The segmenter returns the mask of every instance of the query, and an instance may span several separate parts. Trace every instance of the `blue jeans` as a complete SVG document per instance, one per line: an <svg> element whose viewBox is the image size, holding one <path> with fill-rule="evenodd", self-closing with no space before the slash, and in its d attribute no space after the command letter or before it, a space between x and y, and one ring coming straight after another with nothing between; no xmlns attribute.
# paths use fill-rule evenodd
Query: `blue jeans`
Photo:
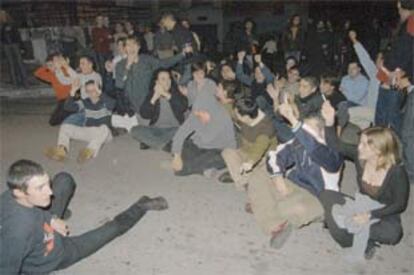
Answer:
<svg viewBox="0 0 414 275"><path fill-rule="evenodd" d="M414 124L414 92L411 92L408 96L406 104L406 107L403 119L401 133L401 138L403 147L403 151L405 166L407 172L411 183L414 183Z"/></svg>
<svg viewBox="0 0 414 275"><path fill-rule="evenodd" d="M179 127L162 128L158 128L149 126L144 126L140 125L132 128L131 132L131 136L138 141L145 144L151 148L162 149L166 144L172 140L175 134Z"/></svg>
<svg viewBox="0 0 414 275"><path fill-rule="evenodd" d="M378 99L376 108L375 123L376 126L389 127L393 129L397 134L400 134L402 120L402 116L401 107L403 100L404 95L400 92L395 90L387 89L380 87L379 90Z"/></svg>
<svg viewBox="0 0 414 275"><path fill-rule="evenodd" d="M63 124L69 124L77 126L84 126L86 118L84 112L79 112L68 116L62 123Z"/></svg>

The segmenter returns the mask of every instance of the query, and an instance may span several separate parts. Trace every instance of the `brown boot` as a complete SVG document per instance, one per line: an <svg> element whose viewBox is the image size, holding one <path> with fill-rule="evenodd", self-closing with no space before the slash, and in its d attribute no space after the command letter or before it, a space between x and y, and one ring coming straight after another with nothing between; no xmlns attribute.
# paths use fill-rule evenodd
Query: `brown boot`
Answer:
<svg viewBox="0 0 414 275"><path fill-rule="evenodd" d="M49 158L58 161L64 161L67 155L66 149L64 146L60 145L56 147L50 147L45 150L45 155Z"/></svg>
<svg viewBox="0 0 414 275"><path fill-rule="evenodd" d="M77 159L78 163L83 163L90 159L94 157L94 151L88 148L83 148L85 149L81 149L80 151Z"/></svg>

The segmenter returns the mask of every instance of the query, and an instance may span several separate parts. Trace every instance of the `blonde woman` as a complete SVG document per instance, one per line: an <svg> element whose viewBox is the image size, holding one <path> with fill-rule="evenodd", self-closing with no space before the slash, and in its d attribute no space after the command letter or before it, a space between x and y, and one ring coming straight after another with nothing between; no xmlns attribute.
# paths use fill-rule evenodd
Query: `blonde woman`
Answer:
<svg viewBox="0 0 414 275"><path fill-rule="evenodd" d="M326 138L332 140L327 144L337 144L340 152L355 162L357 173L357 182L359 189L359 196L364 195L368 201L381 204L379 208L369 211L356 208L356 212L348 220L358 226L370 225L367 243L365 249L365 259L373 258L375 247L381 244L396 245L401 240L403 233L400 214L406 210L409 196L409 181L403 165L400 160L398 141L393 131L387 128L377 127L365 129L362 133L358 147L338 144L333 126L334 122L334 110L329 102L325 102L322 108L322 114L327 123ZM319 197L325 209L325 221L331 235L340 246L345 247L355 246L356 236L340 226L332 214L332 209L339 205L353 202L343 193L331 191L324 191Z"/></svg>

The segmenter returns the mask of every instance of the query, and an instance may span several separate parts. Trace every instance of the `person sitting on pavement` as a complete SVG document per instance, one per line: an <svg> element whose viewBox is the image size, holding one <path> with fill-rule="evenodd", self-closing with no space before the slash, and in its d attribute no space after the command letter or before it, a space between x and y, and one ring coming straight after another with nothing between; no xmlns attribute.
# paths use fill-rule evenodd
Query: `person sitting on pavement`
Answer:
<svg viewBox="0 0 414 275"><path fill-rule="evenodd" d="M275 136L275 130L271 121L252 99L248 98L241 98L236 101L234 111L237 122L240 128L240 132L241 146L237 149L227 148L223 150L222 154L229 172L226 172L219 177L219 181L224 182L234 182L237 189L242 191L246 190L252 170L261 165L265 158L267 151L275 146L277 142Z"/></svg>
<svg viewBox="0 0 414 275"><path fill-rule="evenodd" d="M131 228L150 210L163 210L168 208L168 203L163 197L151 198L144 196L134 203L127 209L117 215L111 220L92 230L77 236L72 236L69 228L63 219L70 201L74 194L76 188L76 184L72 176L65 172L58 173L52 180L48 174L39 163L23 159L15 162L10 166L7 176L7 183L8 189L0 195L0 274L4 275L21 274L48 274L56 270L62 270L76 263L93 254L110 242L125 233Z"/></svg>
<svg viewBox="0 0 414 275"><path fill-rule="evenodd" d="M161 149L170 143L178 128L185 120L185 113L188 108L188 102L186 97L179 92L176 84L172 79L171 72L165 69L161 69L155 73L155 78L153 82L151 91L147 96L140 109L140 113L143 118L150 120L149 126L139 125L132 128L131 133L132 137L139 141L141 150L150 148Z"/></svg>
<svg viewBox="0 0 414 275"><path fill-rule="evenodd" d="M292 127L294 138L287 142L278 146L276 150L268 153L266 164L271 177L260 171L251 175L252 181L248 187L248 197L252 212L259 225L265 233L271 235L270 246L277 249L281 248L293 230L323 218L323 209L318 199L320 193L326 189L339 191L338 185L343 159L339 152L332 148L324 137L324 122L320 117L313 115L300 121L297 109L293 104L286 102L279 107L281 113L289 122Z"/></svg>
<svg viewBox="0 0 414 275"><path fill-rule="evenodd" d="M61 124L72 112L65 111L64 104L69 95L71 88L71 84L76 77L77 77L77 73L70 67L67 60L59 53L53 53L47 57L46 64L38 68L34 73L37 78L50 84L54 90L57 102L57 104L49 119L49 124L52 126L56 126Z"/></svg>
<svg viewBox="0 0 414 275"><path fill-rule="evenodd" d="M233 123L229 115L222 105L218 102L213 91L205 91L198 94L192 107L191 113L182 125L180 126L173 139L172 148L173 157L172 166L176 176L185 176L193 174L202 174L208 177L213 177L217 171L225 168L225 163L221 155L221 151L227 148L236 148L236 141Z"/></svg>
<svg viewBox="0 0 414 275"><path fill-rule="evenodd" d="M326 138L332 142L328 143L346 157L354 161L356 168L358 191L355 198L365 196L362 206L354 206L354 211L342 212L345 219L342 223L338 212L333 209L337 207L343 207L354 199L336 190L324 190L320 195L320 200L325 210L325 222L333 239L342 247L354 247L350 252L357 253L351 257L357 260L373 258L375 247L380 244L395 245L399 243L403 235L403 228L400 215L407 209L410 187L408 177L404 165L400 159L399 141L392 129L380 127L373 127L363 130L358 146L344 144L339 141L333 128L335 121L335 111L327 101L322 108L322 113L327 125ZM369 210L363 207L372 201L377 203L376 207ZM358 229L367 231L361 235ZM355 231L348 227L350 222Z"/></svg>
<svg viewBox="0 0 414 275"><path fill-rule="evenodd" d="M74 139L88 142L87 147L81 150L78 157L78 162L82 163L94 157L96 157L100 149L105 142L109 142L112 138L110 127L111 123L111 116L115 103L113 99L102 93L101 88L92 80L86 83L85 87L88 98L81 100L75 100L74 96L76 92L80 87L79 81L75 81L72 85L71 94L65 104L65 109L85 113L85 122L82 126L78 126L70 124L63 124L60 129L58 139L58 143L57 147L48 148L45 153L47 157L59 161L65 160L69 151L70 140Z"/></svg>

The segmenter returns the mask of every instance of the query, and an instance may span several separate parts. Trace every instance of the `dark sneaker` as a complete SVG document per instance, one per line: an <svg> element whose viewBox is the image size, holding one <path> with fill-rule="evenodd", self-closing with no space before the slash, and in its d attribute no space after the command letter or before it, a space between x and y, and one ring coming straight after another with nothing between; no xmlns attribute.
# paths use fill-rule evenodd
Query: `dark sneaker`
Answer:
<svg viewBox="0 0 414 275"><path fill-rule="evenodd" d="M144 196L138 201L138 205L146 210L154 210L159 211L163 210L168 209L168 203L165 198L161 197L152 198L152 199L146 196Z"/></svg>
<svg viewBox="0 0 414 275"><path fill-rule="evenodd" d="M245 206L245 211L246 213L253 214L253 212L252 208L251 203L246 203Z"/></svg>
<svg viewBox="0 0 414 275"><path fill-rule="evenodd" d="M370 260L375 256L376 248L380 246L374 242L370 241L369 240L364 254L364 258L367 260Z"/></svg>
<svg viewBox="0 0 414 275"><path fill-rule="evenodd" d="M218 180L222 183L232 183L234 182L229 172L227 171L225 172L219 176Z"/></svg>
<svg viewBox="0 0 414 275"><path fill-rule="evenodd" d="M272 231L272 236L270 240L270 246L275 249L281 249L286 242L289 237L293 231L293 226L286 221L286 222L281 225L279 229L273 232Z"/></svg>
<svg viewBox="0 0 414 275"><path fill-rule="evenodd" d="M146 145L146 144L141 142L140 144L140 148L141 150L145 150L150 149L150 146Z"/></svg>

